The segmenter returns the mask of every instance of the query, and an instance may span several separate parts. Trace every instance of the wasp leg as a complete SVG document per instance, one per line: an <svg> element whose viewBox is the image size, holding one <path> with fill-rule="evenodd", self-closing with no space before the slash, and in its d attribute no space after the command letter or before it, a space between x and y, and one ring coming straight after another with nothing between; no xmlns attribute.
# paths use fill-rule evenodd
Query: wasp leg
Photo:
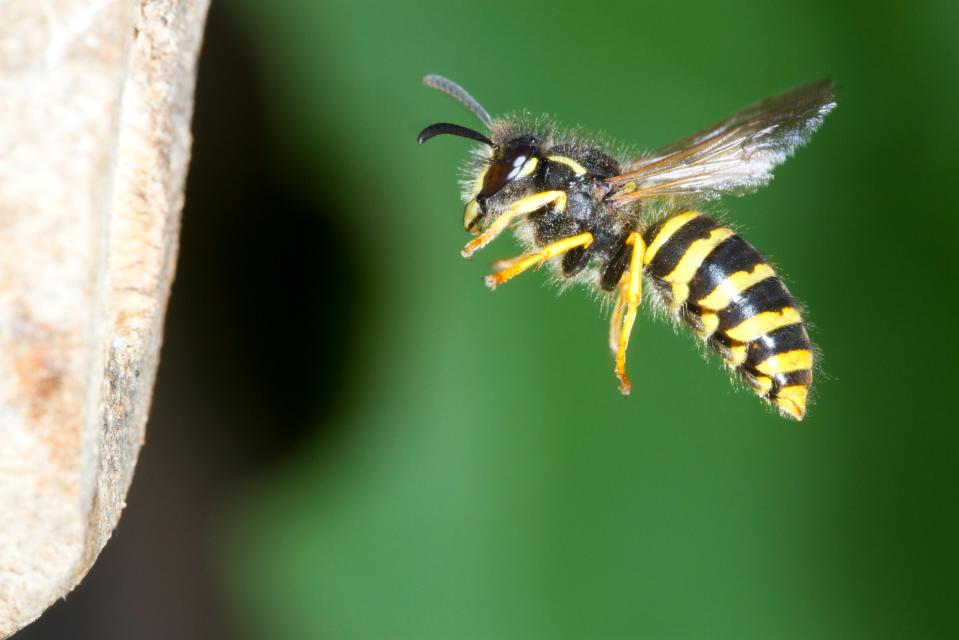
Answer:
<svg viewBox="0 0 959 640"><path fill-rule="evenodd" d="M624 280L625 316L618 337L615 362L615 372L620 382L619 391L624 395L629 395L631 388L631 384L625 370L626 353L631 333L635 320L638 306L641 300L641 267L646 247L645 243L639 233L633 231L625 242L633 247L627 275L629 280Z"/></svg>
<svg viewBox="0 0 959 640"><path fill-rule="evenodd" d="M622 326L623 315L626 307L626 301L630 276L630 271L624 271L619 284L616 299L610 321L609 344L611 351L615 355L618 350Z"/></svg>
<svg viewBox="0 0 959 640"><path fill-rule="evenodd" d="M586 232L566 238L546 246L540 250L511 260L499 261L495 264L501 268L495 273L485 277L485 284L493 290L498 285L504 283L528 269L577 247L588 247L593 241L593 234Z"/></svg>
<svg viewBox="0 0 959 640"><path fill-rule="evenodd" d="M554 190L535 193L516 202L505 212L498 217L483 233L468 243L463 249L461 253L463 257L468 258L491 242L510 225L515 218L535 211L547 205L552 204L560 211L565 210L567 197L564 191Z"/></svg>

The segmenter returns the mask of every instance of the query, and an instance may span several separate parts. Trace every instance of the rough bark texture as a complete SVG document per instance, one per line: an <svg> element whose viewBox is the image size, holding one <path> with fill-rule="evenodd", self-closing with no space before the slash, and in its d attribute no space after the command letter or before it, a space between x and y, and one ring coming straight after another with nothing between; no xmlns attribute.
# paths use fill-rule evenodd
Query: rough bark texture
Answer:
<svg viewBox="0 0 959 640"><path fill-rule="evenodd" d="M118 522L143 438L161 342L163 317L174 270L184 180L188 162L195 67L208 0L0 0L0 638L12 634L73 588L87 572Z"/></svg>

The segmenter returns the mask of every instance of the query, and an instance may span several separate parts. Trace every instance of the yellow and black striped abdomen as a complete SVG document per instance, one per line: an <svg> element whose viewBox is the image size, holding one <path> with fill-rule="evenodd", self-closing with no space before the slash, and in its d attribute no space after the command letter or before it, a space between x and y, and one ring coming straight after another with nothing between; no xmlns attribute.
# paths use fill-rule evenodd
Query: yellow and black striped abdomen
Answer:
<svg viewBox="0 0 959 640"><path fill-rule="evenodd" d="M798 420L803 418L812 377L813 351L796 304L782 281L756 250L732 231L710 218L694 211L682 211L665 218L644 233L648 247L644 260L645 273L670 306L671 312L682 318L746 380L759 396L774 403L784 414Z"/></svg>

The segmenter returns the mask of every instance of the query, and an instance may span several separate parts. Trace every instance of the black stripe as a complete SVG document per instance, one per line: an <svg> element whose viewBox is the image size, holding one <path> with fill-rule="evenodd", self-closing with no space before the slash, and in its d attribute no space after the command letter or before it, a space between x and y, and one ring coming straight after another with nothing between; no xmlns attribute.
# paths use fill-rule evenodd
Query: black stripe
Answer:
<svg viewBox="0 0 959 640"><path fill-rule="evenodd" d="M798 385L811 386L812 382L812 370L806 369L782 374L778 374L771 376L767 376L747 366L743 366L739 368L740 375L748 382L753 378L761 378L768 377L771 381L771 385L770 389L763 397L770 400L774 400L783 387Z"/></svg>
<svg viewBox="0 0 959 640"><path fill-rule="evenodd" d="M732 274L741 271L751 271L756 265L764 262L763 257L750 245L738 236L733 236L726 239L709 254L702 264L689 284L690 290L689 300L700 300L708 295Z"/></svg>
<svg viewBox="0 0 959 640"><path fill-rule="evenodd" d="M661 279L673 271L692 243L697 240L709 237L711 231L721 226L716 222L705 216L698 216L681 227L660 247L651 263L647 267L650 273L654 276ZM658 229L651 234L646 234L645 237L653 239L649 241L654 243Z"/></svg>
<svg viewBox="0 0 959 640"><path fill-rule="evenodd" d="M778 277L770 277L748 289L718 313L720 321L718 331L726 331L737 326L744 321L760 313L768 311L780 311L784 308L795 306L792 298L781 281Z"/></svg>
<svg viewBox="0 0 959 640"><path fill-rule="evenodd" d="M747 349L747 355L746 364L752 366L758 365L773 355L801 349L811 349L810 341L803 325L799 323L779 328L750 343Z"/></svg>
<svg viewBox="0 0 959 640"><path fill-rule="evenodd" d="M711 346L716 350L721 352L725 348L729 348L741 345L739 341L734 340L717 329L717 332L713 334L710 340Z"/></svg>
<svg viewBox="0 0 959 640"><path fill-rule="evenodd" d="M812 371L807 369L770 376L773 384L771 389L766 398L775 399L782 388L787 386L800 385L810 386L812 382Z"/></svg>

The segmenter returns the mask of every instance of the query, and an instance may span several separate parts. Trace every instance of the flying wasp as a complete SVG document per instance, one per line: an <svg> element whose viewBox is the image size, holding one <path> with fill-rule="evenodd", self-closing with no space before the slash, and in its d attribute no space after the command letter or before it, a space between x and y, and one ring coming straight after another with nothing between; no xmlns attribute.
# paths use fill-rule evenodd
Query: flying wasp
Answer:
<svg viewBox="0 0 959 640"><path fill-rule="evenodd" d="M469 165L464 183L464 227L475 236L461 252L468 259L510 227L529 252L517 258L498 261L484 282L493 289L532 267L548 264L559 278L592 286L614 298L609 340L621 393L628 396L632 387L626 372L626 353L645 282L655 303L673 318L690 326L760 397L776 406L785 417L802 420L812 380L814 352L798 307L780 277L760 253L728 227L698 209L705 201L752 192L771 181L772 170L808 139L835 105L831 82L822 79L752 105L711 126L652 153L633 158L582 136L564 132L545 119L511 118L494 119L466 90L442 76L426 75L422 82L457 99L483 123L489 135L449 122L427 126L417 137L420 144L442 134L460 136L481 143Z"/></svg>

